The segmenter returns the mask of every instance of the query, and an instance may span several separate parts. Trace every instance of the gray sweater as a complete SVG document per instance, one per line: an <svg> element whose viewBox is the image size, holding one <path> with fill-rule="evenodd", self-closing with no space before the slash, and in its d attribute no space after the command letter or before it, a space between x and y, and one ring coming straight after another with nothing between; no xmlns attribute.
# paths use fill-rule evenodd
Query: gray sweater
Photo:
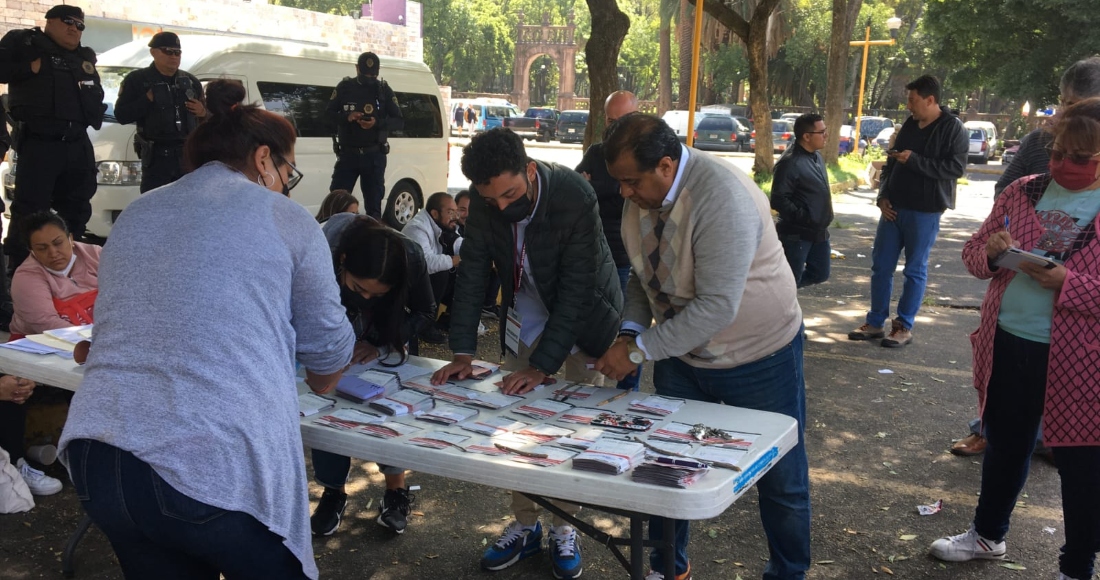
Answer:
<svg viewBox="0 0 1100 580"><path fill-rule="evenodd" d="M307 483L299 424L294 360L317 373L335 373L350 361L354 338L341 303L327 243L314 218L299 204L261 187L222 163L209 163L172 184L134 200L116 224L100 261L94 340L83 382L74 398L59 447L79 438L99 440L133 453L179 491L193 499L221 508L249 513L284 539L311 579L317 576L310 539Z"/></svg>

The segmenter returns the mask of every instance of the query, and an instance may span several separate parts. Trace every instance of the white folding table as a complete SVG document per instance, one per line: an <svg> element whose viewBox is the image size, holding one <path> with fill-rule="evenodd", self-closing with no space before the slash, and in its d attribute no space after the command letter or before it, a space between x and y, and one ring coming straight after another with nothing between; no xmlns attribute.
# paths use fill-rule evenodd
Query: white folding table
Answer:
<svg viewBox="0 0 1100 580"><path fill-rule="evenodd" d="M541 505L571 521L577 529L609 547L635 580L645 577L644 547L651 546L666 552L667 578L672 578L672 519L700 520L719 516L798 442L796 419L784 415L717 404L688 401L682 408L666 418L653 417L655 428L668 420L691 424L702 423L710 426L760 435L737 464L741 471L715 467L689 488L679 489L635 482L628 473L612 476L571 469L568 461L560 466L546 467L514 462L507 457L468 453L456 448L438 450L416 446L405 441L415 435L386 439L320 426L314 420L330 411L302 419L300 428L305 446L375 462L398 466L437 476L522 492ZM76 391L82 379L83 369L72 361L53 355L37 355L0 348L0 373L25 377L44 384ZM594 509L630 518L630 537L618 539L556 509L546 498L562 499ZM644 540L643 529L650 514L667 518L662 545ZM90 522L86 518L65 549L62 568L68 578L72 576L72 552ZM645 398L645 394L630 395L598 408L612 412L625 412L632 398ZM446 427L402 417L427 431L435 429L472 435L456 426ZM546 386L527 395L527 400L552 397L554 388ZM415 357L409 361L420 366L439 368L444 362ZM480 417L499 415L515 416L507 410L481 410ZM569 400L580 406L595 406L599 399L587 401ZM360 406L339 398L337 408ZM631 547L629 561L618 548L623 545ZM550 420L554 424L575 428L582 427Z"/></svg>

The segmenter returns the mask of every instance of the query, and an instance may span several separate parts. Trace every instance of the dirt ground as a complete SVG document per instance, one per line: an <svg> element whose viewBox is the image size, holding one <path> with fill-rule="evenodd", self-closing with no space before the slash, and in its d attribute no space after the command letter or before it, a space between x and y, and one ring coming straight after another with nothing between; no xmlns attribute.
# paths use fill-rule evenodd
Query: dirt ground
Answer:
<svg viewBox="0 0 1100 580"><path fill-rule="evenodd" d="M952 440L967 435L966 422L976 413L968 335L978 324L978 306L986 284L967 275L958 256L962 245L990 210L994 177L974 174L959 191L959 209L946 213L930 265L928 295L914 331L915 343L897 350L845 339L848 331L861 323L868 304L871 247L877 218L871 191L856 191L837 197L833 245L845 258L834 260L830 282L800 291L808 337L805 353L808 407L806 433L811 470L813 517L813 562L809 579L929 578L933 579L1056 578L1058 549L1063 539L1058 481L1055 469L1037 458L1008 535L1009 559L1026 570L1013 570L995 562L945 564L926 556L930 541L965 530L973 514L980 475L980 458L958 458L947 453ZM313 541L321 576L383 580L434 578L508 579L551 578L546 553L498 573L480 572L477 559L510 520L506 491L411 472L408 483L420 486L407 533L396 537L375 523L382 481L373 464L356 462L349 488L352 496L343 526L335 535ZM55 464L48 472L67 481L63 493L42 499L31 513L0 517L0 579L60 578L60 551L82 512L62 468ZM690 551L695 579L759 579L768 555L752 491L720 517L693 523ZM77 555L77 579L110 579L122 577L104 535L94 530L81 545ZM583 541L587 578L626 578L623 569L594 540ZM624 531L624 519L587 511L585 516L607 531ZM499 351L495 330L481 339L480 356L492 359ZM920 517L917 506L943 500L942 512ZM430 347L421 354L447 358L445 350ZM647 367L642 390L652 390L651 368ZM311 484L311 499L316 503L321 489Z"/></svg>

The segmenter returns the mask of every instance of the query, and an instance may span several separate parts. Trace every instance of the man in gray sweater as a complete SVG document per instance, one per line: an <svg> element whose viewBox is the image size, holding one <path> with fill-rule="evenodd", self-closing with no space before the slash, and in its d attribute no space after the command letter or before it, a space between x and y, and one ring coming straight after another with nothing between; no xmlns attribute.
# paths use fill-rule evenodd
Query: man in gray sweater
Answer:
<svg viewBox="0 0 1100 580"><path fill-rule="evenodd" d="M810 515L808 465L803 439L805 416L802 315L793 278L774 227L767 198L746 175L707 154L681 145L673 129L656 117L638 114L624 117L610 127L604 141L606 163L628 202L623 213L622 237L633 269L627 287L624 320L616 343L597 362L596 369L617 381L645 360L654 360L654 381L658 394L785 414L799 421L799 444L759 479L761 517L771 555L763 577L769 580L800 580L810 564ZM688 521L675 520L675 562L665 562L656 550L649 559L654 572L647 578L688 579L691 573L687 555ZM648 528L651 540L665 538L664 518L652 517Z"/></svg>

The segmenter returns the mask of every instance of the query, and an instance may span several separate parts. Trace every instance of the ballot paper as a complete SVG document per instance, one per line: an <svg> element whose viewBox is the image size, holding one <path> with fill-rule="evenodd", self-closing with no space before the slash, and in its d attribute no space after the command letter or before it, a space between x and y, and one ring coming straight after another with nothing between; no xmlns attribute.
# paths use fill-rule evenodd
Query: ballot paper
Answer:
<svg viewBox="0 0 1100 580"><path fill-rule="evenodd" d="M676 488L685 488L695 483L709 471L709 467L704 463L685 458L653 455L649 455L644 462L633 469L631 476L633 480L637 482Z"/></svg>
<svg viewBox="0 0 1100 580"><path fill-rule="evenodd" d="M423 433L407 440L407 443L423 447L438 449L442 449L453 446L457 446L470 439L470 436L435 430Z"/></svg>
<svg viewBox="0 0 1100 580"><path fill-rule="evenodd" d="M546 443L564 437L570 436L574 434L575 430L548 424L538 424L519 429L515 431L515 435L540 443Z"/></svg>
<svg viewBox="0 0 1100 580"><path fill-rule="evenodd" d="M501 436L531 426L527 423L518 421L505 417L486 417L473 420L469 420L460 424L459 427L466 430L490 436Z"/></svg>
<svg viewBox="0 0 1100 580"><path fill-rule="evenodd" d="M384 423L369 424L360 426L355 430L363 434L385 439L390 439L419 432L424 430L420 427L395 421L388 421Z"/></svg>
<svg viewBox="0 0 1100 580"><path fill-rule="evenodd" d="M685 400L664 397L657 395L651 395L644 399L631 401L628 411L641 412L662 416L667 416L677 411L685 404Z"/></svg>
<svg viewBox="0 0 1100 580"><path fill-rule="evenodd" d="M417 420L432 422L447 425L453 425L467 420L478 415L478 410L468 407L446 404L439 404L432 409L424 411L416 416Z"/></svg>
<svg viewBox="0 0 1100 580"><path fill-rule="evenodd" d="M509 449L511 461L530 464L545 467L560 465L567 461L576 455L575 452L555 447L544 445L538 445L536 446L527 447L516 449Z"/></svg>
<svg viewBox="0 0 1100 580"><path fill-rule="evenodd" d="M561 446L583 450L588 448L606 433L603 429L591 427L579 429L575 434L557 439L555 443Z"/></svg>
<svg viewBox="0 0 1100 580"><path fill-rule="evenodd" d="M537 399L528 402L519 407L515 408L511 412L538 419L547 419L565 411L572 409L574 406L567 403L556 402L548 399Z"/></svg>
<svg viewBox="0 0 1100 580"><path fill-rule="evenodd" d="M600 473L610 475L616 475L628 471L643 460L645 456L645 448L641 443L611 439L601 439L573 458L572 465L573 469Z"/></svg>
<svg viewBox="0 0 1100 580"><path fill-rule="evenodd" d="M383 398L371 402L370 407L387 414L395 416L412 415L434 407L434 402L432 397L411 389L403 389Z"/></svg>
<svg viewBox="0 0 1100 580"><path fill-rule="evenodd" d="M496 410L508 407L514 404L524 401L525 397L514 395L507 395L496 390L495 392L479 393L475 397L468 400L462 404Z"/></svg>
<svg viewBox="0 0 1100 580"><path fill-rule="evenodd" d="M299 396L299 409L300 417L308 417L316 414L321 411L335 406L336 402L335 400L312 393L304 393Z"/></svg>
<svg viewBox="0 0 1100 580"><path fill-rule="evenodd" d="M649 437L650 441L657 440L690 443L699 443L710 446L719 446L747 450L759 436L758 434L745 433L723 428L716 428L728 436L724 438L712 435L700 439L690 432L694 427L685 423L675 422L668 422L655 430Z"/></svg>
<svg viewBox="0 0 1100 580"><path fill-rule="evenodd" d="M556 419L559 421L586 425L591 423L594 419L607 412L607 411L595 408L577 407L566 411Z"/></svg>
<svg viewBox="0 0 1100 580"><path fill-rule="evenodd" d="M461 404L478 397L479 393L467 388L459 386L450 386L436 391L432 396L439 401L456 404Z"/></svg>

